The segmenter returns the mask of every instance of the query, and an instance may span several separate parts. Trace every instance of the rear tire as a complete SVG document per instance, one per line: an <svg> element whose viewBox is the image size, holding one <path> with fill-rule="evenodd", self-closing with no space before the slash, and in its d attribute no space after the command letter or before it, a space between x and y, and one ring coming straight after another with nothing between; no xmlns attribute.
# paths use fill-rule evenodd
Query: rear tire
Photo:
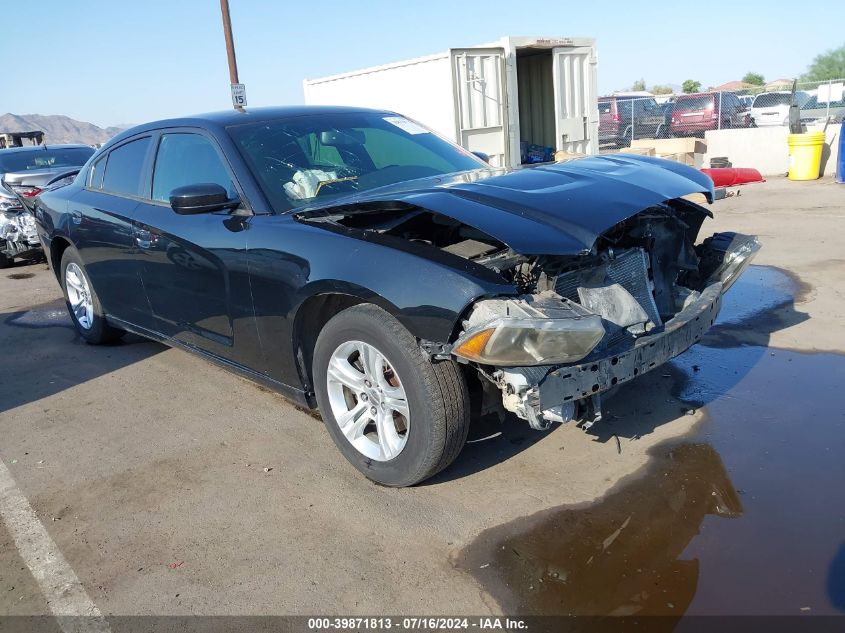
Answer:
<svg viewBox="0 0 845 633"><path fill-rule="evenodd" d="M0 252L0 269L8 268L12 266L14 262L14 258L8 256Z"/></svg>
<svg viewBox="0 0 845 633"><path fill-rule="evenodd" d="M385 485L396 487L410 486L429 478L448 466L459 454L467 439L470 407L467 386L459 367L451 360L434 362L421 350L415 338L391 315L373 304L363 304L344 310L329 321L320 333L315 346L313 372L317 402L328 431L345 458L369 479ZM391 411L389 393L401 389L405 404ZM391 425L384 435L392 438L393 446L382 450L385 424ZM378 416L387 401L389 415L378 423ZM377 386L385 377L391 382L382 389ZM407 419L397 412L401 409L408 411ZM346 420L342 429L337 417Z"/></svg>
<svg viewBox="0 0 845 633"><path fill-rule="evenodd" d="M87 343L95 345L115 342L123 336L125 332L108 324L105 318L102 307L83 263L77 251L70 246L64 251L60 265L60 281L68 311L78 333Z"/></svg>

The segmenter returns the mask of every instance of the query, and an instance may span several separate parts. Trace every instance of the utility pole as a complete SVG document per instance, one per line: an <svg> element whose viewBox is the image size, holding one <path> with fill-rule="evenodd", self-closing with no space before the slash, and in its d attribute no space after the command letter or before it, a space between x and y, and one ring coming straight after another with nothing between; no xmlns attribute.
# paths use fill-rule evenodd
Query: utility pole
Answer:
<svg viewBox="0 0 845 633"><path fill-rule="evenodd" d="M220 0L221 10L223 21L224 34L226 46L231 88L233 105L236 110L243 111L243 107L247 105L245 93L245 86L239 82L236 57L233 40L229 4L228 0Z"/></svg>

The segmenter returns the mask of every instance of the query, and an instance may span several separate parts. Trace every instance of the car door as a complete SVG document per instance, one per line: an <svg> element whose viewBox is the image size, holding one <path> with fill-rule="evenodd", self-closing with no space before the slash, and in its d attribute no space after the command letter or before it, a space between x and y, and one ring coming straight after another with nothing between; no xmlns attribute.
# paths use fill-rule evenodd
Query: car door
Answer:
<svg viewBox="0 0 845 633"><path fill-rule="evenodd" d="M133 239L140 253L140 273L152 314L155 330L178 341L221 357L247 365L254 352L245 351L248 346L254 350L257 345L246 261L247 232L250 218L248 213L225 211L180 216L169 205L170 192L179 187L203 183L221 184L232 196L238 195L234 177L221 151L211 136L194 129L163 130L154 141L156 147L147 199L140 203L134 214Z"/></svg>
<svg viewBox="0 0 845 633"><path fill-rule="evenodd" d="M116 146L99 158L86 170L84 187L69 202L68 212L70 216L69 235L80 255L106 314L137 326L149 327L150 310L141 281L136 249L132 236L132 217L139 203L151 148L151 134L133 137Z"/></svg>

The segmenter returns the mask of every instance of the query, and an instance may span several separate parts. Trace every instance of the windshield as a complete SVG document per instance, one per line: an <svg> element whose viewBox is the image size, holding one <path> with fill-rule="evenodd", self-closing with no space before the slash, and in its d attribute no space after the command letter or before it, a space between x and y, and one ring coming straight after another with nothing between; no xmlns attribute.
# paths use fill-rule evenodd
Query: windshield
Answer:
<svg viewBox="0 0 845 633"><path fill-rule="evenodd" d="M385 113L345 113L298 117L232 126L228 130L274 209L280 212L327 198L350 194L409 180L486 167L485 163L465 150L442 139L427 129L401 116Z"/></svg>
<svg viewBox="0 0 845 633"><path fill-rule="evenodd" d="M8 173L67 167L78 167L83 165L94 152L94 148L34 148L30 151L0 152L0 173Z"/></svg>

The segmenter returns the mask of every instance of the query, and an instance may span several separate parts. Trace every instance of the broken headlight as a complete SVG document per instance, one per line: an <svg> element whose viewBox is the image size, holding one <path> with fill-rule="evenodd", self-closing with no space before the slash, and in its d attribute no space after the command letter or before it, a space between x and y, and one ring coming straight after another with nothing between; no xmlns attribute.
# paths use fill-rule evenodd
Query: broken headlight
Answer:
<svg viewBox="0 0 845 633"><path fill-rule="evenodd" d="M728 290L749 265L761 247L759 239L755 236L729 232L716 234L704 241L710 267L715 266L708 279L708 284L719 280L723 285L723 292Z"/></svg>
<svg viewBox="0 0 845 633"><path fill-rule="evenodd" d="M601 317L551 292L536 295L527 295L511 299L493 299L476 302L467 324L467 329L454 344L452 351L458 357L485 364L504 366L529 366L575 362L589 354L605 334Z"/></svg>

